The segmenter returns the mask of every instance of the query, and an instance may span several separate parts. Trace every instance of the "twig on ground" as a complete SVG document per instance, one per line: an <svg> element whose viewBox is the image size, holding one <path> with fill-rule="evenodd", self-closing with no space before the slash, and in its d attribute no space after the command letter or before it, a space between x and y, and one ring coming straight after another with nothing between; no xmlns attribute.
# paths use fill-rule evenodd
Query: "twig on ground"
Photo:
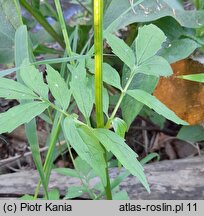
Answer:
<svg viewBox="0 0 204 216"><path fill-rule="evenodd" d="M29 152L25 152L20 155L17 155L13 157L10 157L6 159L0 160L0 168L6 166L11 163L17 160L18 160L23 157L31 156L32 154L32 153L30 150ZM47 151L49 147L48 146L44 146L46 147L40 148L40 153ZM56 146L60 146L65 144L66 142L64 141L60 141L62 142L58 142L56 145Z"/></svg>

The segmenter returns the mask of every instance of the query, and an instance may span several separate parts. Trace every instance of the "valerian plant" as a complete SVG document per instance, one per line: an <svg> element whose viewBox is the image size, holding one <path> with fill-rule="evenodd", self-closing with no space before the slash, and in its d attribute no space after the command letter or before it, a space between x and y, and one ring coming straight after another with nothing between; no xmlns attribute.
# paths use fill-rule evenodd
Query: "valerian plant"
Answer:
<svg viewBox="0 0 204 216"><path fill-rule="evenodd" d="M172 70L168 62L162 57L157 54L166 40L165 34L157 26L150 24L139 27L137 36L131 47L113 33L112 29L103 31L103 0L94 0L93 13L94 11L94 56L91 48L87 55L79 55L72 53L68 33L65 25L59 0L55 0L57 12L62 29L65 44L60 40L61 44L66 48L65 58L58 60L38 62L33 62L32 52L30 52L28 34L25 26L21 24L16 33L16 57L17 81L2 77L0 79L0 97L19 100L20 104L0 114L0 133L11 132L20 125L25 124L28 139L36 166L41 177L34 197L28 197L32 199L37 199L41 183L44 189L45 199L52 199L55 191L49 192L48 187L59 135L66 140L67 147L75 169L64 168L54 169L59 173L80 179L82 185L69 188L65 199L76 198L87 192L91 199L99 199L105 196L107 199L128 198L127 193L119 191L118 187L122 180L130 174L135 175L149 193L150 188L144 172L143 163L149 159L138 161L138 156L126 143L124 137L128 127L125 120L116 116L120 107L124 106L124 100L138 104L138 113L144 104L166 118L178 124L188 124L178 117L155 97L143 88L135 88L133 81L141 74L151 78L172 75ZM44 165L41 160L36 131L35 116L43 118L52 128L50 133L49 146ZM103 40L111 47L113 53L124 63L126 72L122 79L116 69L103 61ZM126 171L121 171L115 179L111 179L109 174L110 160L113 155L118 161L120 166L124 167ZM119 96L114 108L110 114L109 105L109 90L108 85L118 90ZM66 62L65 66L70 72L66 78L49 64L57 61ZM45 80L35 65L46 63L46 76ZM97 176L101 180L90 189L89 181ZM72 156L72 147L78 155L77 159ZM24 46L19 48L18 42L23 40ZM73 113L74 107L78 108L80 113ZM22 0L22 4L27 7L29 6ZM131 9L135 6L131 1ZM51 100L50 93L55 100ZM95 118L91 117L95 112Z"/></svg>

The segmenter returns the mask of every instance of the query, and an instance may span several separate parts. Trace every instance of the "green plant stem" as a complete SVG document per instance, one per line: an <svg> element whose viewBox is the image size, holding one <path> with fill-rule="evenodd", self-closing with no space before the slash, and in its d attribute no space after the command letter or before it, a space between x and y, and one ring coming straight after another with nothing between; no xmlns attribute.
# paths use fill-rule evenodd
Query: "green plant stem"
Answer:
<svg viewBox="0 0 204 216"><path fill-rule="evenodd" d="M109 129L111 125L111 123L113 120L121 104L124 97L125 96L131 82L135 74L135 72L137 69L137 67L135 67L131 72L131 74L123 90L122 91L118 101L112 113L105 126L105 128L108 128Z"/></svg>
<svg viewBox="0 0 204 216"><path fill-rule="evenodd" d="M95 59L95 96L96 116L96 120L97 128L105 127L104 126L103 105L103 98L102 94L103 88L103 73L102 69L103 61L103 0L94 0L94 39ZM104 155L106 163L106 177L107 183L105 187L105 191L107 200L112 200L112 194L110 184L110 179L108 170L107 155L106 157L107 152L104 148L105 155Z"/></svg>
<svg viewBox="0 0 204 216"><path fill-rule="evenodd" d="M96 115L96 119L97 127L99 128L104 126L103 107L102 89L103 81L102 83L103 77L102 69L103 57L103 1L101 0L94 0L94 38L95 58L95 95Z"/></svg>
<svg viewBox="0 0 204 216"><path fill-rule="evenodd" d="M15 3L16 10L18 14L18 15L21 25L23 25L23 19L22 21L21 11L19 6L19 2L18 4L17 0L14 0L14 5Z"/></svg>
<svg viewBox="0 0 204 216"><path fill-rule="evenodd" d="M65 45L61 38L52 27L44 17L39 10L37 10L29 5L26 1L27 0L19 0L20 4L37 20L51 36L59 43L62 48L65 48Z"/></svg>
<svg viewBox="0 0 204 216"><path fill-rule="evenodd" d="M54 109L61 113L59 120L53 132L51 141L46 158L44 166L44 170L46 177L46 183L48 184L51 170L52 156L57 138L60 131L61 119L62 121L63 116L69 116L66 112L53 104L49 101L45 99L42 99L42 101L48 102L50 106ZM60 2L59 0L55 0L55 3L57 11L59 17L59 21L61 26L62 31L66 47L65 46L67 54L69 57L72 56L72 52L66 26L63 15L61 7ZM35 199L37 198L39 191L41 183L39 180L36 190L35 195ZM71 61L72 66L73 65L75 64L74 61ZM62 70L65 70L62 65ZM57 117L56 115L55 119Z"/></svg>
<svg viewBox="0 0 204 216"><path fill-rule="evenodd" d="M63 116L62 112L59 118L58 122L53 132L51 140L48 151L46 157L43 169L46 177L46 184L48 185L49 178L50 174L50 169L49 171L48 167L52 161L52 155L55 145L56 140L57 140L60 129L61 121L63 117ZM40 188L41 182L39 179L38 185L35 192L34 199L37 199Z"/></svg>
<svg viewBox="0 0 204 216"><path fill-rule="evenodd" d="M54 0L58 15L60 24L61 26L62 31L66 47L66 50L67 54L69 57L72 56L72 52L71 48L68 34L66 26L64 19L62 10L60 2L60 0ZM71 64L74 64L72 61Z"/></svg>

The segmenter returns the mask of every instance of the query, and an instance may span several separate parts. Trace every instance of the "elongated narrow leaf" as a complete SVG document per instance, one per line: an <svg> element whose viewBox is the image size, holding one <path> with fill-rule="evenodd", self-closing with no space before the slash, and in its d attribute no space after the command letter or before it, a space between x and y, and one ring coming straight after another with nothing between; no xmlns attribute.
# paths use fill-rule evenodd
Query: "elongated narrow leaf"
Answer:
<svg viewBox="0 0 204 216"><path fill-rule="evenodd" d="M113 67L106 63L103 63L103 81L108 84L115 87L116 88L121 90L122 89L121 85L120 78L119 74ZM92 59L88 59L87 64L88 65L86 65L89 70L93 75L94 73L94 61Z"/></svg>
<svg viewBox="0 0 204 216"><path fill-rule="evenodd" d="M40 114L49 106L47 103L41 102L31 102L21 105L19 105L15 107L8 110L7 112L3 113L0 114L0 134L2 133L14 131L13 130L22 124L30 122L33 118Z"/></svg>
<svg viewBox="0 0 204 216"><path fill-rule="evenodd" d="M125 137L125 134L128 128L127 129L127 124L121 119L117 117L112 121L112 124L115 132L120 136L123 138Z"/></svg>
<svg viewBox="0 0 204 216"><path fill-rule="evenodd" d="M171 67L167 61L163 58L159 56L154 56L144 62L138 67L136 71L142 73L143 73L147 75L152 75L158 77L162 76L166 77L172 75L173 73L173 71Z"/></svg>
<svg viewBox="0 0 204 216"><path fill-rule="evenodd" d="M17 66L21 66L21 65L25 59L31 59L30 56L32 56L32 48L30 44L29 43L29 36L27 31L27 27L26 25L22 25L16 30L15 37L15 65ZM20 69L16 70L17 81L23 83L20 74Z"/></svg>
<svg viewBox="0 0 204 216"><path fill-rule="evenodd" d="M127 93L129 95L135 99L136 100L144 104L150 108L152 109L159 114L172 121L178 124L187 125L189 124L187 123L181 119L172 111L168 108L155 97L148 93L142 90L135 89L137 90L128 90Z"/></svg>
<svg viewBox="0 0 204 216"><path fill-rule="evenodd" d="M93 107L94 100L94 96L93 92L92 87L90 84L91 80L86 77L86 74L85 65L81 64L78 67L74 68L70 66L69 65L69 69L71 69L72 75L72 79L70 83L71 91L81 112L87 120L89 118L91 111Z"/></svg>
<svg viewBox="0 0 204 216"><path fill-rule="evenodd" d="M198 82L204 83L204 73L200 73L200 74L185 75L179 76L179 78L185 79L186 80Z"/></svg>
<svg viewBox="0 0 204 216"><path fill-rule="evenodd" d="M49 144L49 151L46 157L44 165L44 171L46 179L46 184L48 187L51 171L53 167L53 162L55 158L58 154L55 147L57 146L55 145L59 136L60 130L61 132L61 127L62 119L63 115L59 112L56 112L50 135Z"/></svg>
<svg viewBox="0 0 204 216"><path fill-rule="evenodd" d="M113 53L117 56L131 69L134 67L135 63L135 56L133 51L125 42L114 35L112 34L107 34L106 37L108 43L112 49Z"/></svg>
<svg viewBox="0 0 204 216"><path fill-rule="evenodd" d="M40 96L47 98L48 96L48 86L44 83L43 79L43 75L34 67L36 66L30 65L29 66L29 62L26 60L25 60L20 70L20 74L22 79L25 84Z"/></svg>
<svg viewBox="0 0 204 216"><path fill-rule="evenodd" d="M22 24L21 17L19 13L18 14L19 7L18 9L17 1L14 1L0 0L0 63L6 64L9 63L13 63L14 59L14 38L16 29Z"/></svg>
<svg viewBox="0 0 204 216"><path fill-rule="evenodd" d="M17 29L17 30L15 34L15 63L17 68L16 71L17 81L23 84L24 84L20 74L20 67L25 59L33 60L32 47L30 42L29 44L29 38L27 30L27 28L24 24ZM41 181L43 186L46 197L48 198L48 194L47 187L45 179L41 157L40 152L38 138L37 130L37 126L35 118L33 118L29 123L25 124L25 131L28 142L31 149L33 159L40 176ZM20 100L20 104L25 104L25 100ZM29 62L28 60L25 61Z"/></svg>
<svg viewBox="0 0 204 216"><path fill-rule="evenodd" d="M64 80L58 72L51 67L52 66L47 65L47 80L49 88L50 89L52 94L56 100L58 104L62 107L62 109L66 110L67 109L70 102L71 93L67 85Z"/></svg>
<svg viewBox="0 0 204 216"><path fill-rule="evenodd" d="M4 78L0 78L0 97L8 99L18 99L16 100L25 99L36 99L37 97L33 91L25 86L21 84L20 83L10 79Z"/></svg>
<svg viewBox="0 0 204 216"><path fill-rule="evenodd" d="M50 59L34 62L30 63L31 65L35 65L50 64L54 64L58 63L69 62L71 61L84 59L88 57L87 55L77 55L75 56L63 58L51 59ZM3 77L12 73L15 72L15 71L20 69L20 66L16 66L16 67L0 71L0 77Z"/></svg>
<svg viewBox="0 0 204 216"><path fill-rule="evenodd" d="M66 118L64 121L64 126L63 128L66 139L68 140L70 144L75 150L81 158L87 162L95 171L100 177L102 182L105 187L106 184L106 173L105 168L106 170L106 165L103 148L101 147L97 139L93 136L91 132L88 128L80 126L77 127L77 126L72 118Z"/></svg>
<svg viewBox="0 0 204 216"><path fill-rule="evenodd" d="M48 198L48 193L46 184L45 179L45 177L43 169L42 161L40 153L39 144L38 140L37 127L35 119L32 119L29 123L25 124L25 128L26 136L28 140L28 142L30 146L32 154L32 157L35 163L35 165L39 173L40 178L42 182L43 187L45 192L45 194Z"/></svg>
<svg viewBox="0 0 204 216"><path fill-rule="evenodd" d="M123 141L125 140L115 133L109 130L105 129L94 129L94 134L100 142L106 149L107 151L111 151L117 158L124 167L132 173L130 174L132 174L137 177L147 190L150 191L149 186L146 179L143 168L139 162L139 161L135 158L139 156Z"/></svg>
<svg viewBox="0 0 204 216"><path fill-rule="evenodd" d="M162 44L166 39L166 38L163 32L156 26L152 24L148 25L146 25L142 27L140 27L138 31L138 35L136 39L136 44L135 42L136 49L137 65L141 65L140 64L156 54L161 48Z"/></svg>

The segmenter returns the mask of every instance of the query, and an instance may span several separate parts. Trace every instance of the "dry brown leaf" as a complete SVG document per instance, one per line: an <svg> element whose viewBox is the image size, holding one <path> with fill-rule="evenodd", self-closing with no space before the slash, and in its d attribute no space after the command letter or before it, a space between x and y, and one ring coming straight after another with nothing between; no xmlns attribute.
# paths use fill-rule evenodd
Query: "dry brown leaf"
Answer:
<svg viewBox="0 0 204 216"><path fill-rule="evenodd" d="M155 90L154 93L155 96L168 107L172 110L182 119L186 121L192 125L202 123L204 122L204 84L196 82L189 81L177 78L177 76L182 75L191 74L204 73L204 65L190 59L185 59L171 65L175 74L169 78L161 78L158 85Z"/></svg>

